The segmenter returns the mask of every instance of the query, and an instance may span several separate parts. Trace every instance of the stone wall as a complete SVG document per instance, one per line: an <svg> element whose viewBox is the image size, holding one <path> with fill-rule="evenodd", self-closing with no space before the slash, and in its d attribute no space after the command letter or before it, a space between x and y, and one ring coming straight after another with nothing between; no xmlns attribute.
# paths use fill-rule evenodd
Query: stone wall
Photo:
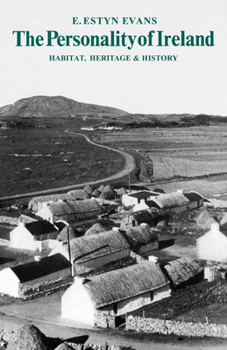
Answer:
<svg viewBox="0 0 227 350"><path fill-rule="evenodd" d="M201 323L183 322L166 320L147 318L138 317L134 317L130 315L126 320L126 330L133 330L138 332L149 333L172 334L183 336L203 337L205 336L212 337L227 338L227 326L222 324L219 325L206 323Z"/></svg>
<svg viewBox="0 0 227 350"><path fill-rule="evenodd" d="M103 328L112 328L112 329L116 328L115 325L115 317L113 315L109 315L108 312L102 311L97 310L95 316L95 326Z"/></svg>

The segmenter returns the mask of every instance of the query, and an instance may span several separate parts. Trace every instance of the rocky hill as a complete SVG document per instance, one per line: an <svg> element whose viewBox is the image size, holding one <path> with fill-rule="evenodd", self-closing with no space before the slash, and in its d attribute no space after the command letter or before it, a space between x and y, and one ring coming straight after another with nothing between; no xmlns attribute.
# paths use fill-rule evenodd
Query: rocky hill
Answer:
<svg viewBox="0 0 227 350"><path fill-rule="evenodd" d="M128 114L128 113L119 109L91 104L83 103L61 96L55 96L51 97L47 96L33 96L35 97L25 98L19 100L13 104L7 105L0 108L0 117L63 117L81 115L110 116L124 116Z"/></svg>

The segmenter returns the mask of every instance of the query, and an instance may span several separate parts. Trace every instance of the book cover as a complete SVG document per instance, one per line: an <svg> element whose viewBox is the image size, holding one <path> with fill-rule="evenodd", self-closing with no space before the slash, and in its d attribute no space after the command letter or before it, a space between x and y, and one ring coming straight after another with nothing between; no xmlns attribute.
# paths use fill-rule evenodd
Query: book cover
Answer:
<svg viewBox="0 0 227 350"><path fill-rule="evenodd" d="M28 200L35 196L80 189L88 185L105 200L99 186L109 184L130 191L136 188L157 193L184 192L198 209L201 201L208 198L212 208L206 206L206 217L196 220L200 213L176 216L176 227L171 226L172 234L185 234L187 239L178 240L175 246L170 238L161 247L173 245L167 257L197 258L196 239L211 228L210 223L222 225L224 231L227 187L226 182L227 167L226 158L226 129L227 32L226 21L227 1L201 0L122 0L70 0L66 1L58 0L3 0L1 4L0 39L1 44L0 67L0 157L1 161L0 180L0 198L1 210L0 237L2 244L9 239L11 230L16 224L14 211L27 209ZM35 306L37 318L51 323L56 315L57 328L61 326L60 315L40 314ZM21 258L23 254L15 257L13 253L4 253L0 251L0 263L8 263ZM225 252L222 260L208 266L209 276L213 278L222 263L226 263ZM13 304L5 306L0 296L0 312L13 312ZM32 309L24 307L20 311L24 320L32 316ZM195 319L208 324L210 315L208 309L202 320L196 313ZM210 262L213 258L211 249L206 260ZM226 334L226 330L218 329L217 334ZM115 304L113 311L117 314L119 310ZM227 323L223 314L221 324ZM139 315L144 317L146 312L142 311ZM220 317L215 315L214 322Z"/></svg>

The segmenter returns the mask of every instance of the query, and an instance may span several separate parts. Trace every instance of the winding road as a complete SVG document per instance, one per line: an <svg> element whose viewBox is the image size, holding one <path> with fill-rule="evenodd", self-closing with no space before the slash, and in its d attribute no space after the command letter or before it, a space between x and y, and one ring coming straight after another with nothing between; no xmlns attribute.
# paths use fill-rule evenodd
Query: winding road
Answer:
<svg viewBox="0 0 227 350"><path fill-rule="evenodd" d="M67 191L83 187L87 185L95 185L113 180L119 179L127 175L132 172L135 168L135 161L133 156L122 151L117 149L96 143L90 139L86 134L70 131L68 129L64 131L69 134L74 135L77 137L84 137L87 142L97 147L101 147L118 153L124 157L125 163L124 168L119 172L115 174L98 180L86 182L74 185L71 185L44 190L31 192L20 194L2 197L0 197L0 202L3 201L18 199L25 198L42 195L54 193L62 191Z"/></svg>

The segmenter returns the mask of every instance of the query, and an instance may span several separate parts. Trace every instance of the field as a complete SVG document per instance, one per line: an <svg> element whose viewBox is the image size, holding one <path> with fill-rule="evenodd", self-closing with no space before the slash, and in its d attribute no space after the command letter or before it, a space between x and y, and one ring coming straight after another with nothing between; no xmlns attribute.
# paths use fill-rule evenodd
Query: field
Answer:
<svg viewBox="0 0 227 350"><path fill-rule="evenodd" d="M80 127L87 127L101 125L108 118L95 116L70 116L72 117L38 118L27 118L14 117L0 120L0 145L1 149L0 156L1 167L0 184L0 194L3 196L71 185L97 180L116 173L124 166L124 160L122 156L110 150L91 145L82 137L66 133L67 129L71 131L87 133L92 140L98 143L130 153L135 156L138 168L141 166L141 160L144 155L148 155L153 162L153 178L149 185L157 187L158 182L165 191L173 191L179 188L193 189L202 192L203 195L208 196L227 193L227 165L226 161L227 151L227 125L224 123L220 125L166 128L138 128L106 131L98 129L94 131L82 131ZM130 178L133 183L138 182L138 172ZM122 182L127 181L126 177Z"/></svg>
<svg viewBox="0 0 227 350"><path fill-rule="evenodd" d="M69 118L61 118L49 119L38 118L24 121L22 126L18 123L14 126L7 127L0 129L0 161L1 165L0 182L0 196L36 191L68 185L73 185L92 180L97 180L113 174L122 169L124 162L123 157L113 151L91 145L81 136L67 134L64 130L68 129L81 130L78 126L82 119L76 120Z"/></svg>
<svg viewBox="0 0 227 350"><path fill-rule="evenodd" d="M184 128L150 128L115 131L99 135L99 142L109 145L113 145L127 152L132 152L140 156L147 155L152 159L153 165L153 179L150 185L160 183L165 190L169 191L187 187L200 191L207 196L222 193L227 193L227 187L226 183L227 173L227 164L226 160L227 152L227 127L224 125L220 126L208 126Z"/></svg>

